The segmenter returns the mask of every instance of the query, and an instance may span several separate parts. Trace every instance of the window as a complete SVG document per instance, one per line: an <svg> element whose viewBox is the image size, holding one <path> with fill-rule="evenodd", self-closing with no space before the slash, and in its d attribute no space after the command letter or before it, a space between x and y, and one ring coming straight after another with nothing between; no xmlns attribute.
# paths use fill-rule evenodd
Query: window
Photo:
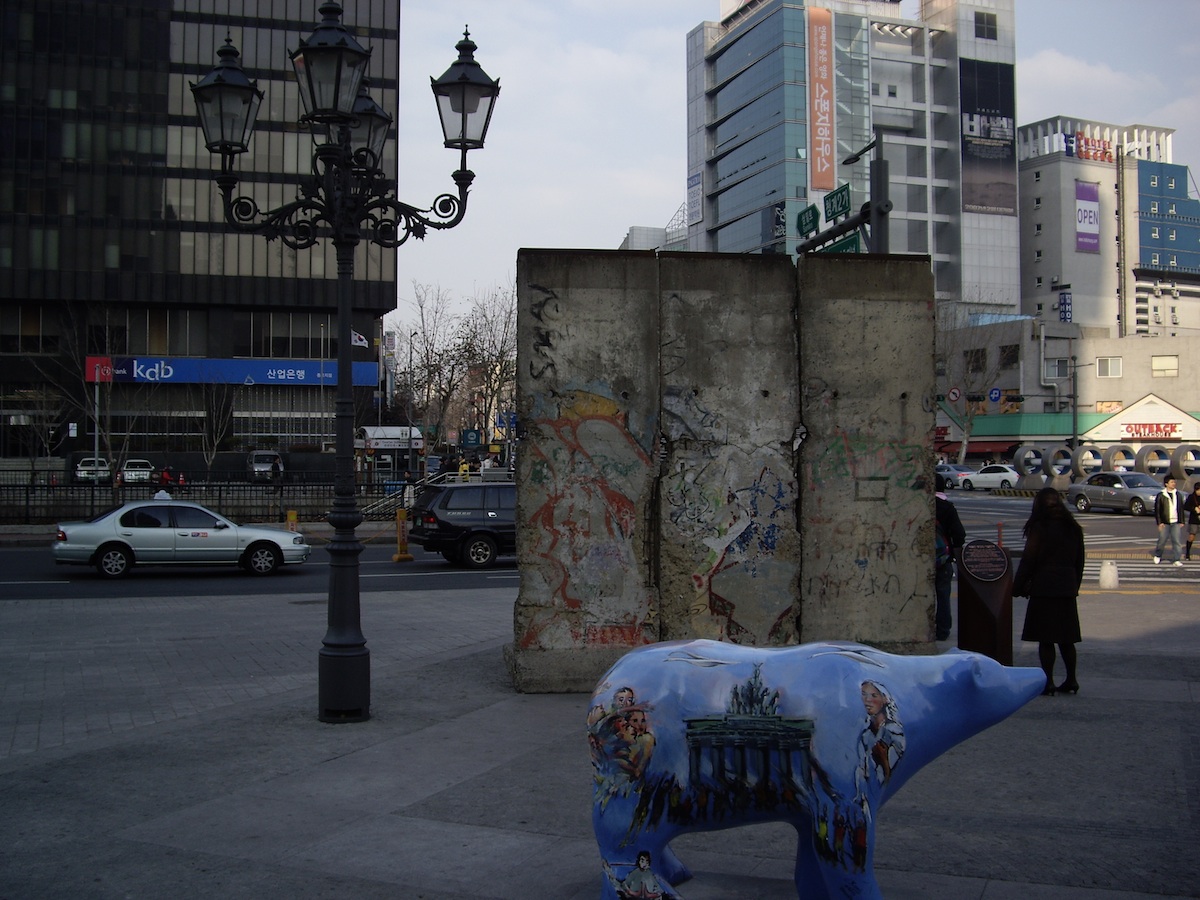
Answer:
<svg viewBox="0 0 1200 900"><path fill-rule="evenodd" d="M1122 377L1122 357L1101 357L1096 360L1097 377L1104 378L1118 378Z"/></svg>
<svg viewBox="0 0 1200 900"><path fill-rule="evenodd" d="M945 357L941 356L937 356L935 359L935 376L940 377L944 377L947 373L947 369Z"/></svg>
<svg viewBox="0 0 1200 900"><path fill-rule="evenodd" d="M1041 171L1034 171L1034 179L1035 183L1041 181Z"/></svg>
<svg viewBox="0 0 1200 900"><path fill-rule="evenodd" d="M1175 179L1169 176L1167 185L1168 189L1175 189Z"/></svg>
<svg viewBox="0 0 1200 900"><path fill-rule="evenodd" d="M1040 249L1035 251L1035 261L1041 261L1043 257L1043 253Z"/></svg>
<svg viewBox="0 0 1200 900"><path fill-rule="evenodd" d="M1171 202L1168 206L1167 215L1176 215L1176 204Z"/></svg>
<svg viewBox="0 0 1200 900"><path fill-rule="evenodd" d="M1015 368L1019 365L1020 355L1020 349L1019 345L1003 345L999 347L1000 357L1000 367L1003 369L1010 369Z"/></svg>
<svg viewBox="0 0 1200 900"><path fill-rule="evenodd" d="M1152 377L1158 378L1163 377L1178 377L1178 355L1162 355L1160 356L1152 356Z"/></svg>
<svg viewBox="0 0 1200 900"><path fill-rule="evenodd" d="M975 37L979 39L988 40L998 40L998 24L997 15L994 13L976 11L975 16Z"/></svg>
<svg viewBox="0 0 1200 900"><path fill-rule="evenodd" d="M872 82L871 87L871 96L880 96L880 87L878 82Z"/></svg>
<svg viewBox="0 0 1200 900"><path fill-rule="evenodd" d="M450 492L444 507L447 510L472 509L483 509L483 488L476 488L472 487Z"/></svg>
<svg viewBox="0 0 1200 900"><path fill-rule="evenodd" d="M1151 231L1151 235L1152 239L1159 239L1160 235L1158 226L1152 226Z"/></svg>
<svg viewBox="0 0 1200 900"><path fill-rule="evenodd" d="M219 525L219 520L206 511L192 507L182 506L174 506L173 508L176 528L199 529L213 530Z"/></svg>
<svg viewBox="0 0 1200 900"><path fill-rule="evenodd" d="M987 348L977 348L975 349L967 350L963 352L964 364L965 371L969 373L981 373L985 370L987 361Z"/></svg>
<svg viewBox="0 0 1200 900"><path fill-rule="evenodd" d="M1041 288L1043 287L1043 279L1040 275L1036 279L1036 287ZM1041 305L1039 303L1039 308Z"/></svg>
<svg viewBox="0 0 1200 900"><path fill-rule="evenodd" d="M1150 187L1158 187L1158 175L1150 175Z"/></svg>
<svg viewBox="0 0 1200 900"><path fill-rule="evenodd" d="M1035 235L1042 235L1042 225L1039 223L1035 223Z"/></svg>
<svg viewBox="0 0 1200 900"><path fill-rule="evenodd" d="M1153 253L1151 256L1150 266L1156 266L1160 265L1160 258L1158 253Z"/></svg>
<svg viewBox="0 0 1200 900"><path fill-rule="evenodd" d="M1173 254L1169 256L1168 263L1169 267L1177 267L1178 263L1177 262L1177 257Z"/></svg>
<svg viewBox="0 0 1200 900"><path fill-rule="evenodd" d="M1173 228L1168 230L1168 241L1174 242L1176 239L1176 230Z"/></svg>
<svg viewBox="0 0 1200 900"><path fill-rule="evenodd" d="M1069 360L1066 358L1049 358L1045 360L1045 377L1049 379L1066 378L1069 374Z"/></svg>
<svg viewBox="0 0 1200 900"><path fill-rule="evenodd" d="M1159 211L1158 206L1158 202L1153 200L1150 204L1150 213L1157 215Z"/></svg>
<svg viewBox="0 0 1200 900"><path fill-rule="evenodd" d="M1040 209L1042 205L1042 197L1034 197L1034 209Z"/></svg>
<svg viewBox="0 0 1200 900"><path fill-rule="evenodd" d="M887 93L889 98L897 98L898 94L898 90L896 85L888 85L888 89Z"/></svg>

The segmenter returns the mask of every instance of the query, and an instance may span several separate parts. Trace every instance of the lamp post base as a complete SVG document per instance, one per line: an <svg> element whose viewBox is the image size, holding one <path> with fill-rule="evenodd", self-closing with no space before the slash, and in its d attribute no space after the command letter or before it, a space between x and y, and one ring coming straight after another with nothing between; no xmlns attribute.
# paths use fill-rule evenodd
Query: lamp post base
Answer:
<svg viewBox="0 0 1200 900"><path fill-rule="evenodd" d="M370 716L370 668L369 653L364 647L350 655L322 650L319 655L319 721L329 723L346 723L367 721Z"/></svg>

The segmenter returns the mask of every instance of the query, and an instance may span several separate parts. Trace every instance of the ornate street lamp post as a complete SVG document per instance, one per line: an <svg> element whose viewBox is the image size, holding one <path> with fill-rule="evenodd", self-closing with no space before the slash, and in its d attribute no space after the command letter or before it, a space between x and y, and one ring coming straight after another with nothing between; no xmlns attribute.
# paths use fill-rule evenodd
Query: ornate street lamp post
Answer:
<svg viewBox="0 0 1200 900"><path fill-rule="evenodd" d="M299 121L314 131L312 173L300 185L298 198L274 210L262 211L253 199L232 194L238 182L233 159L248 148L263 94L238 65L238 52L229 38L218 52L220 62L203 80L191 86L208 150L221 156L221 172L215 179L222 195L226 221L237 232L262 234L295 249L308 249L325 237L333 241L337 260L337 377L335 411L335 496L328 520L335 530L330 545L328 627L319 656L319 720L327 722L365 721L370 715L370 663L360 624L359 557L363 549L354 532L361 519L354 485L351 332L354 251L363 237L383 247L396 248L412 236L423 240L427 229L450 229L463 220L473 173L466 169L466 151L482 147L500 82L488 78L474 58L475 45L466 32L456 47L460 56L441 77L431 82L441 116L445 147L461 150L461 164L453 174L458 194L441 194L426 211L393 199L394 184L381 170L383 150L393 119L368 96L365 74L370 56L341 22L342 8L334 1L321 4L322 22L291 56L305 112Z"/></svg>

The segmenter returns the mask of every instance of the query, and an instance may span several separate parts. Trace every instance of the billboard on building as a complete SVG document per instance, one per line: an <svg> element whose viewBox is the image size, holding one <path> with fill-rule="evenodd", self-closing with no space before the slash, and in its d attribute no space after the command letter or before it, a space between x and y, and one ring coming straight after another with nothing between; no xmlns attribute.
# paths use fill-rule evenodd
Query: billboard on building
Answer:
<svg viewBox="0 0 1200 900"><path fill-rule="evenodd" d="M1014 67L1010 64L990 62L963 58L960 62L960 94L962 157L962 210L966 212L1017 216L1017 186Z"/></svg>
<svg viewBox="0 0 1200 900"><path fill-rule="evenodd" d="M1100 230L1099 183L1077 181L1075 182L1076 204L1076 252L1100 253Z"/></svg>
<svg viewBox="0 0 1200 900"><path fill-rule="evenodd" d="M832 11L810 6L807 11L808 36L809 118L810 152L810 190L831 191L835 186L836 162L834 105L834 57Z"/></svg>
<svg viewBox="0 0 1200 900"><path fill-rule="evenodd" d="M86 381L159 384L182 384L197 383L254 385L277 384L296 386L335 386L337 381L337 364L333 361L308 360L223 359L151 357L89 357L85 361ZM352 362L352 383L357 386L377 386L377 362Z"/></svg>

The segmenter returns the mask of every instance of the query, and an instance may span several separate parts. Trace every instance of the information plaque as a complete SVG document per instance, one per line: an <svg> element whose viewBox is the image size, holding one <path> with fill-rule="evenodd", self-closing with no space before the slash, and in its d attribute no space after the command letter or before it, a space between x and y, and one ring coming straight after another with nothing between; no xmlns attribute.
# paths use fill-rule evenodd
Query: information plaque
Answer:
<svg viewBox="0 0 1200 900"><path fill-rule="evenodd" d="M1001 547L992 542L984 540L973 540L964 545L961 550L960 563L967 573L980 581L993 582L1002 578L1009 569L1008 556Z"/></svg>

